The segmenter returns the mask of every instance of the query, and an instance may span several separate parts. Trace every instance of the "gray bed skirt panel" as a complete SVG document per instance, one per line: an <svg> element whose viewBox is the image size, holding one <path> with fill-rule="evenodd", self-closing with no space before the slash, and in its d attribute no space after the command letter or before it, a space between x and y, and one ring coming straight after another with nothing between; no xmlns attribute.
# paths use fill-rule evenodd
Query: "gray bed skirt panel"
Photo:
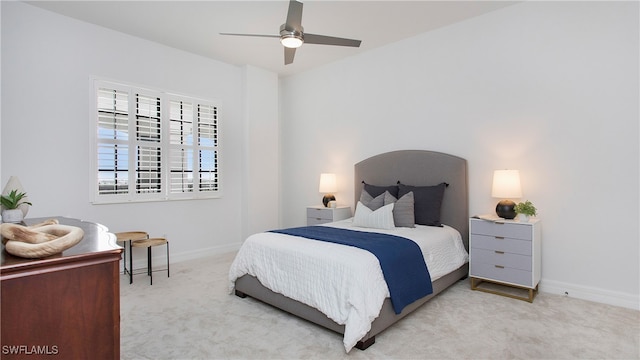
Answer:
<svg viewBox="0 0 640 360"><path fill-rule="evenodd" d="M289 298L281 294L273 292L262 285L255 277L248 275L244 275L236 280L235 289L237 295L243 297L246 295L271 305L282 310L341 334L344 334L344 325L339 325L318 310L312 307ZM458 281L467 277L468 273L468 264L464 264L463 266L433 282L433 293L409 305L399 314L395 314L390 299L387 298L384 303L379 316L375 319L369 332L359 343L356 347L363 349L372 344L376 335L418 308L422 305L441 292Z"/></svg>

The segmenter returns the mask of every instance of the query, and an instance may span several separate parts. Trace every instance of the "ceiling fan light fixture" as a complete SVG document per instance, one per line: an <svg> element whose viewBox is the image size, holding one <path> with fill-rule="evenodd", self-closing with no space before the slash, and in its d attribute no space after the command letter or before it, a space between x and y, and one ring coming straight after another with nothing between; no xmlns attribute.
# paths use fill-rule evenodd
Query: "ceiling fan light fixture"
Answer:
<svg viewBox="0 0 640 360"><path fill-rule="evenodd" d="M283 36L281 37L281 41L282 45L288 48L296 48L300 47L303 43L303 39L301 37L293 35L288 35L290 36Z"/></svg>
<svg viewBox="0 0 640 360"><path fill-rule="evenodd" d="M298 48L303 45L301 44L303 43L302 38L293 35L289 36L284 36L280 38L280 41L284 47L292 48L293 49Z"/></svg>
<svg viewBox="0 0 640 360"><path fill-rule="evenodd" d="M303 30L301 27L297 30L293 28L287 26L287 23L281 25L280 30L280 37L282 45L288 48L297 48L301 46L304 42L303 34Z"/></svg>

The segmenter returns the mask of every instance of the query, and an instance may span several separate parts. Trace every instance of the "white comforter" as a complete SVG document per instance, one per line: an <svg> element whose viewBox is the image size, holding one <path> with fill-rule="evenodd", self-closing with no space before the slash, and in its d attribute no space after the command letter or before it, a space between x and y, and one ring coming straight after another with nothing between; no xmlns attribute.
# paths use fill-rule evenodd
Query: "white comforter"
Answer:
<svg viewBox="0 0 640 360"><path fill-rule="evenodd" d="M390 295L377 258L368 251L353 247L281 234L267 232L253 235L246 239L230 268L229 277L229 289L232 294L236 279L246 274L254 276L267 288L315 308L319 310L340 325L345 325L343 344L347 353L370 330L372 321L378 316L385 298ZM461 266L468 261L468 254L464 248L460 233L446 224L443 228L416 225L416 228L396 228L391 230L369 229L353 226L350 219L323 225L362 231L371 231L401 236L415 241L422 250L432 281L434 281Z"/></svg>

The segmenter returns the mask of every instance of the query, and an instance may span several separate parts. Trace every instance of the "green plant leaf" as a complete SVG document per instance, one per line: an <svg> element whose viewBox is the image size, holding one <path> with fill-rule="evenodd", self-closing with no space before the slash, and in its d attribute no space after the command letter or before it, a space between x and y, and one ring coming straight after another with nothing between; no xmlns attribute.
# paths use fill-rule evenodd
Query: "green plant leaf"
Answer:
<svg viewBox="0 0 640 360"><path fill-rule="evenodd" d="M533 204L528 200L527 199L524 203L522 202L518 203L514 208L515 212L519 214L523 214L531 216L535 216L537 214L537 210Z"/></svg>
<svg viewBox="0 0 640 360"><path fill-rule="evenodd" d="M33 205L29 202L22 199L26 196L26 192L22 192L18 193L18 191L14 189L14 190L10 191L8 195L0 195L0 201L1 205L6 209L17 209L20 205L25 204L31 206Z"/></svg>

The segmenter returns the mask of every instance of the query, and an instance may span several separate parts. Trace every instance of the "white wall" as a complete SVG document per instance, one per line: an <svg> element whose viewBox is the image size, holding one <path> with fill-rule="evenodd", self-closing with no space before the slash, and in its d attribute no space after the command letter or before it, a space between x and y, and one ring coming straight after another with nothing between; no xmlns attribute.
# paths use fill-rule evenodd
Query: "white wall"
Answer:
<svg viewBox="0 0 640 360"><path fill-rule="evenodd" d="M538 207L543 224L542 290L639 309L639 221L638 2L526 2L444 28L305 73L281 80L281 98L290 99L282 110L282 188L283 226L304 225L306 206L319 203L318 178L321 172L337 172L339 180L338 203L353 205L353 164L374 154L401 149L429 149L453 154L468 159L471 214L492 213L498 200L489 196L493 169L520 169L524 196Z"/></svg>
<svg viewBox="0 0 640 360"><path fill-rule="evenodd" d="M176 261L236 249L243 239L242 229L256 221L242 216L248 205L261 207L262 199L246 193L242 180L246 172L253 172L252 159L246 156L246 127L256 121L245 117L243 97L246 89L257 88L277 94L277 80L267 75L244 75L261 73L208 59L68 18L20 2L2 2L2 113L1 166L3 187L11 174L19 177L33 204L28 217L60 215L104 223L111 231L144 230L155 236L167 235L171 243L172 260ZM90 205L89 200L91 179L89 134L93 127L90 113L90 76L97 76L210 99L221 100L222 168L223 198L203 200L103 205ZM277 123L277 100L267 99L274 104L263 108L266 121ZM270 164L277 164L277 153L270 152ZM144 256L139 256L139 266L144 266ZM261 103L253 95L248 102ZM156 251L161 258L155 263L163 262L162 251ZM277 226L277 219L270 226Z"/></svg>
<svg viewBox="0 0 640 360"><path fill-rule="evenodd" d="M470 213L491 213L497 200L489 197L492 170L515 167L522 172L524 195L538 206L543 223L543 270L542 290L638 308L639 300L639 241L638 10L638 3L524 3L410 39L300 75L281 80L281 99L296 99L282 104L279 147L260 134L277 137L278 121L272 95L279 91L274 76L253 68L238 68L67 18L22 3L2 2L0 183L5 184L10 175L18 175L34 204L29 217L57 214L105 223L113 231L140 229L170 237L175 261L236 248L246 234L276 226L277 196L260 191L260 174L266 174L266 189L279 181L283 226L303 225L305 206L321 202L317 184L320 172L337 172L341 189L336 195L342 204L352 204L353 164L371 155L396 149L429 149L455 154L469 160ZM224 198L214 200L90 206L89 76L105 77L223 101ZM258 105L268 111L264 117L255 111ZM280 172L277 157L278 147L281 152Z"/></svg>
<svg viewBox="0 0 640 360"><path fill-rule="evenodd" d="M247 66L245 72L245 87L244 92L246 121L245 130L246 167L243 177L244 186L246 192L243 217L245 224L243 231L243 239L252 234L272 229L277 228L279 223L279 154L278 97L278 79L276 74L255 67Z"/></svg>

